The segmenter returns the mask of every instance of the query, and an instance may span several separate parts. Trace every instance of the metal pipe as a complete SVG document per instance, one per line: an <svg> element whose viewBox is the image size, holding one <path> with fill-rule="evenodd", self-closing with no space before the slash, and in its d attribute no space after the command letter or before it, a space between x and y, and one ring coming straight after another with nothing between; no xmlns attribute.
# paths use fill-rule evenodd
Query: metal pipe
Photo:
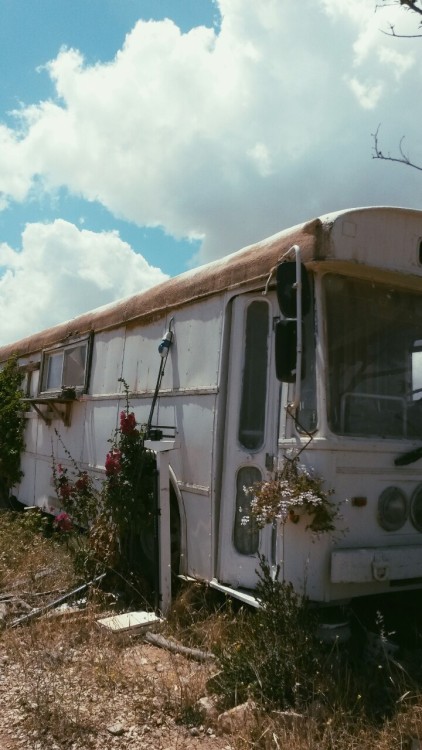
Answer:
<svg viewBox="0 0 422 750"><path fill-rule="evenodd" d="M302 275L300 249L299 245L293 245L288 252L294 251L296 264L296 281L295 285L296 293L296 372L294 400L289 406L295 412L300 405L301 387L302 363L303 342L302 339Z"/></svg>

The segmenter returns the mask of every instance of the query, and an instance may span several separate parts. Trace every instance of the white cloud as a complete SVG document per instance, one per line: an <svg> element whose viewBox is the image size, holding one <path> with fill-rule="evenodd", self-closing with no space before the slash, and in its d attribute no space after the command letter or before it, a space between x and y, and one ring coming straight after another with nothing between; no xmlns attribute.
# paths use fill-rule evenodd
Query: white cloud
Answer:
<svg viewBox="0 0 422 750"><path fill-rule="evenodd" d="M113 60L89 66L78 50L64 49L46 67L56 88L57 99L19 109L15 129L1 127L0 184L4 201L22 200L34 189L53 191L62 186L90 201L99 201L115 215L145 226L162 225L170 235L204 238L198 261L212 258L316 214L348 206L372 203L416 204L417 194L413 175L400 179L392 166L371 161L372 134L380 121L392 149L405 132L410 143L418 138L421 117L420 72L415 63L417 39L404 44L380 32L391 23L411 23L399 6L374 13L374 4L365 0L303 0L218 0L222 20L219 32L199 26L184 35L173 22L138 22Z"/></svg>
<svg viewBox="0 0 422 750"><path fill-rule="evenodd" d="M271 160L271 156L269 150L265 144L261 142L257 142L248 152L253 162L256 166L260 175L260 176L264 177L272 173Z"/></svg>
<svg viewBox="0 0 422 750"><path fill-rule="evenodd" d="M0 344L7 343L49 326L71 318L78 314L145 289L168 278L160 270L151 266L114 232L97 233L79 229L71 223L57 219L53 224L32 223L27 225L22 235L22 247L16 250L4 243L0 245L0 267L4 272L0 280L0 307L3 311L0 330Z"/></svg>
<svg viewBox="0 0 422 750"><path fill-rule="evenodd" d="M372 85L367 83L362 83L354 76L349 82L350 87L357 99L360 105L365 109L374 109L376 106L383 92L383 88L381 84Z"/></svg>
<svg viewBox="0 0 422 750"><path fill-rule="evenodd" d="M402 75L408 71L415 63L415 54L408 54L400 53L391 47L382 47L379 51L378 55L381 63L386 63L392 66L396 80L399 81Z"/></svg>
<svg viewBox="0 0 422 750"><path fill-rule="evenodd" d="M373 66L377 58L383 63L390 64L399 74L404 72L415 63L414 55L409 54L409 45L398 47L397 40L391 36L392 28L402 34L411 34L417 32L417 24L418 16L412 13L406 13L400 5L387 4L383 7L375 2L371 3L366 0L355 0L346 4L343 0L321 0L322 6L330 19L347 27L350 23L355 30L356 38L352 45L355 66L366 64ZM411 47L416 48L418 40L413 40Z"/></svg>

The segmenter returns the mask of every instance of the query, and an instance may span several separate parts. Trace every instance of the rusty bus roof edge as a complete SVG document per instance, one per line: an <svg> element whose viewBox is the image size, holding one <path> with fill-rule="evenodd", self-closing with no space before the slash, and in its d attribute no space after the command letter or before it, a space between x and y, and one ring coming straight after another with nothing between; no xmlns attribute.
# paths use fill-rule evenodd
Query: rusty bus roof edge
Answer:
<svg viewBox="0 0 422 750"><path fill-rule="evenodd" d="M313 258L316 248L318 231L321 226L319 218L282 231L263 240L202 266L169 279L144 291L85 313L17 341L0 347L0 361L6 361L11 355L27 356L44 349L93 332L126 326L145 319L150 320L157 319L180 307L222 292L266 279L271 269L285 252L294 244L301 244L305 260Z"/></svg>
<svg viewBox="0 0 422 750"><path fill-rule="evenodd" d="M329 236L333 227L340 219L363 213L392 211L404 214L421 214L421 210L395 206L362 206L331 212L284 230L205 265L171 278L157 285L128 297L82 314L74 318L0 347L0 362L4 362L13 354L25 357L40 351L97 331L133 325L137 322L152 320L164 317L170 312L201 299L265 280L271 269L293 244L300 244L303 261L322 260L328 252ZM167 299L163 305L163 294Z"/></svg>

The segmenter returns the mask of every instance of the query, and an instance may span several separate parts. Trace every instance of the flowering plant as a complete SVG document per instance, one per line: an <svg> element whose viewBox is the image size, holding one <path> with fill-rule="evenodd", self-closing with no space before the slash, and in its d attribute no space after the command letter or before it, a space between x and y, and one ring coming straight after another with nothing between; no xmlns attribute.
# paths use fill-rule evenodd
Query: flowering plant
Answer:
<svg viewBox="0 0 422 750"><path fill-rule="evenodd" d="M73 530L73 524L71 519L69 515L65 512L60 512L55 516L53 524L55 528L63 532L69 532Z"/></svg>
<svg viewBox="0 0 422 750"><path fill-rule="evenodd" d="M139 549L138 535L143 527L152 528L153 521L156 465L154 453L144 448L145 432L142 426L138 426L134 412L129 409L128 386L124 380L120 379L124 386L127 407L119 413L119 424L110 440L111 445L105 459L105 479L101 482L95 482L89 474L80 468L63 443L58 432L56 434L66 455L69 467L56 463L53 455L53 479L57 497L63 510L56 516L54 524L56 529L69 532L76 526L88 530L88 545L95 558L103 562L112 561L114 567L125 552L125 548Z"/></svg>
<svg viewBox="0 0 422 750"><path fill-rule="evenodd" d="M124 379L120 378L124 388L126 403L126 408L119 413L119 425L110 441L111 447L106 457L105 463L106 479L102 488L102 503L107 510L113 523L118 527L121 539L130 532L139 532L139 528L145 524L151 513L153 502L155 475L155 455L144 448L145 430L142 425L138 425L134 412L130 410L128 385Z"/></svg>
<svg viewBox="0 0 422 750"><path fill-rule="evenodd" d="M73 471L71 476L69 473L69 469L61 464L56 464L53 455L53 481L60 504L67 512L59 513L55 520L55 527L61 530L70 531L73 524L72 519L78 525L82 527L88 527L97 513L97 492L92 479L87 472L79 469L77 465L73 460L66 448L63 448L73 464ZM66 516L71 526L65 529L63 523L56 523L62 516Z"/></svg>
<svg viewBox="0 0 422 750"><path fill-rule="evenodd" d="M121 451L115 448L108 452L105 461L105 468L106 476L109 478L113 476L117 476L121 470Z"/></svg>
<svg viewBox="0 0 422 750"><path fill-rule="evenodd" d="M335 530L335 522L338 516L338 505L331 502L328 498L334 493L332 489L327 490L323 489L323 479L298 463L297 459L287 460L283 467L275 473L272 479L256 483L249 487L244 488L245 494L251 496L250 509L255 521L260 528L277 520L283 524L288 521L298 523L302 512L308 516L310 520L306 527L315 533L331 532Z"/></svg>

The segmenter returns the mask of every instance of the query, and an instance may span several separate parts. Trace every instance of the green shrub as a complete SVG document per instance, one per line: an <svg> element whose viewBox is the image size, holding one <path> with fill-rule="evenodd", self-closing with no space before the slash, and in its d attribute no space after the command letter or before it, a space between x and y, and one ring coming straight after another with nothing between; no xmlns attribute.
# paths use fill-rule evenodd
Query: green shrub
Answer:
<svg viewBox="0 0 422 750"><path fill-rule="evenodd" d="M305 599L294 592L292 586L279 580L279 569L273 577L270 567L264 557L260 561L259 581L256 594L261 603L261 608L254 612L240 613L233 627L231 636L218 654L221 670L214 684L224 704L241 703L250 697L260 703L282 708L300 708L315 696L315 691L321 668L321 650L316 637L316 620Z"/></svg>
<svg viewBox="0 0 422 750"><path fill-rule="evenodd" d="M54 526L62 535L69 549L74 555L76 573L89 578L105 568L113 569L129 589L143 595L146 583L140 538L142 533L146 536L154 534L154 522L156 478L156 462L154 453L145 448L146 426L137 424L134 412L130 410L128 385L124 379L120 378L124 388L126 408L120 412L119 426L109 441L112 445L105 458L105 479L95 482L88 472L80 467L64 444L57 430L56 434L66 457L66 465L57 462L53 453L52 459L53 481L61 510L55 517Z"/></svg>
<svg viewBox="0 0 422 750"><path fill-rule="evenodd" d="M23 375L17 363L16 357L11 357L0 371L0 500L7 501L12 487L19 482L22 476L21 466L21 454L24 448L24 418L22 414L21 399L23 395L21 388Z"/></svg>

